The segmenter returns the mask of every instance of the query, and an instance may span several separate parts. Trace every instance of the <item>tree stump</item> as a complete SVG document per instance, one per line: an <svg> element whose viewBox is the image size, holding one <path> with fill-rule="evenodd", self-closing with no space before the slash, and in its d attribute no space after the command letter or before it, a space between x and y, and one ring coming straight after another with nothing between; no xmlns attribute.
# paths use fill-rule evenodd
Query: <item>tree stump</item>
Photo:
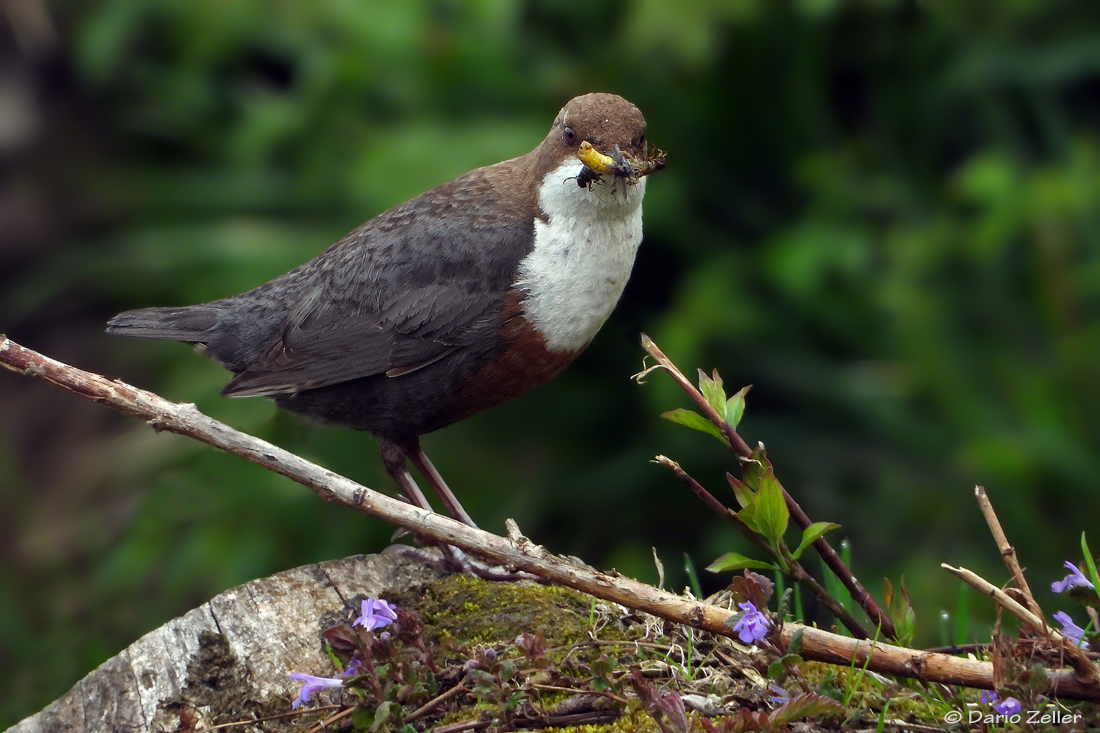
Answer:
<svg viewBox="0 0 1100 733"><path fill-rule="evenodd" d="M210 714L244 720L287 712L301 685L287 677L291 671L330 677L333 665L322 648L320 632L332 619L347 620L349 611L358 615L359 600L395 590L405 590L439 577L439 569L396 553L352 557L296 568L225 591L201 606L147 634L90 673L59 699L9 729L9 733L166 733L200 729L211 723Z"/></svg>

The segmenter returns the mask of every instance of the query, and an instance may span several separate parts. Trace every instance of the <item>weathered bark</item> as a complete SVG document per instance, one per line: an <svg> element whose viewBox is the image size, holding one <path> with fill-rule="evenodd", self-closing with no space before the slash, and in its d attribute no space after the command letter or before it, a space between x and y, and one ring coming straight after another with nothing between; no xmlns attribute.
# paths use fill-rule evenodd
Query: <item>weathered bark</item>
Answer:
<svg viewBox="0 0 1100 733"><path fill-rule="evenodd" d="M180 715L193 716L195 729L231 718L241 720L288 711L302 684L287 678L291 670L325 677L333 674L332 663L322 649L320 631L337 617L344 621L358 614L358 599L392 590L404 590L436 577L437 570L394 553L346 558L293 569L228 590L199 607L149 633L93 671L55 702L9 729L9 733L168 733L180 729Z"/></svg>

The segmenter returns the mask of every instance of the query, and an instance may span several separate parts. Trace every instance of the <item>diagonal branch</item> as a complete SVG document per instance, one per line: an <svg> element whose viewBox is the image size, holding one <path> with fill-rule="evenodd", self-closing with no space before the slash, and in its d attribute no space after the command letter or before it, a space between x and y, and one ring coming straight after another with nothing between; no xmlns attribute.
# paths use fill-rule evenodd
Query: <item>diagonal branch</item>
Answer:
<svg viewBox="0 0 1100 733"><path fill-rule="evenodd" d="M719 414L703 395L679 370L648 336L643 334L641 338L642 346L673 379L722 433L734 454L740 458L747 459L752 458L752 450L723 416ZM812 544L825 563L843 583L855 601L865 610L872 622L882 630L883 635L889 638L897 638L897 632L891 619L885 614L824 537L818 537ZM786 489L780 484L789 511L796 524L804 531L813 522Z"/></svg>
<svg viewBox="0 0 1100 733"><path fill-rule="evenodd" d="M1031 591L1017 557L1015 548L1009 543L1006 536L984 487L975 486L975 496L983 515L1016 587L1022 595L1028 610L1042 621L1042 626L1046 628L1046 623L1041 610Z"/></svg>
<svg viewBox="0 0 1100 733"><path fill-rule="evenodd" d="M676 462L664 456L658 456L654 462L668 469L709 507L721 516L766 555L778 561L778 553L764 540L700 484ZM819 602L857 638L866 639L870 637L859 621L812 576L797 560L788 561L788 576L796 582L802 583Z"/></svg>
<svg viewBox="0 0 1100 733"><path fill-rule="evenodd" d="M955 575L972 587L990 598L998 605L1010 613L1040 636L1044 636L1061 645L1069 663L1073 667L1078 677L1083 683L1095 685L1100 681L1100 672L1087 653L1070 639L1050 628L1042 617L1035 614L1029 609L1002 590L975 573L964 568L956 568L941 562L941 568Z"/></svg>
<svg viewBox="0 0 1100 733"><path fill-rule="evenodd" d="M737 636L726 623L731 613L725 609L669 593L610 571L605 573L555 556L518 533L507 539L463 524L446 517L414 507L346 479L267 442L235 430L202 414L193 405L173 403L147 391L69 366L14 343L0 333L0 366L25 375L36 377L85 398L145 420L156 430L165 430L187 436L242 457L300 483L331 503L341 504L511 568L527 571L550 581L640 611L729 638ZM993 689L992 664L846 637L793 623L784 623L779 633L786 645L796 633L803 641L801 657L833 664L865 664L872 671L970 687ZM1079 682L1070 670L1049 670L1047 692L1064 698L1100 701L1100 688Z"/></svg>

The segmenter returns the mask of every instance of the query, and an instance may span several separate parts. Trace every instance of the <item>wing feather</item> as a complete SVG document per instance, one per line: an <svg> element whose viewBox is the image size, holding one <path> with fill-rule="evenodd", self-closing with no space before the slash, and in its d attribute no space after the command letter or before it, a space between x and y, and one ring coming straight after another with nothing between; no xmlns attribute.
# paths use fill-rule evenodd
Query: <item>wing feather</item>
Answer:
<svg viewBox="0 0 1100 733"><path fill-rule="evenodd" d="M372 219L310 263L289 274L282 290L290 299L277 338L229 382L222 394L229 396L272 396L332 385L372 375L396 377L421 369L471 345L471 339L501 314L506 293L513 287L520 262L533 245L528 209L500 199L500 188L494 176L488 174L510 162L475 171Z"/></svg>

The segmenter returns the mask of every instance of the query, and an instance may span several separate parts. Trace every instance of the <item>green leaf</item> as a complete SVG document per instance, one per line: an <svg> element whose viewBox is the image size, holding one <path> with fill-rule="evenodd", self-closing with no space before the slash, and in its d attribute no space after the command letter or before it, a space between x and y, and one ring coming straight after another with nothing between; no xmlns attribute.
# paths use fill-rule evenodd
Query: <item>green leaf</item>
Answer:
<svg viewBox="0 0 1100 733"><path fill-rule="evenodd" d="M747 459L741 458L741 465L742 477L745 483L754 491L759 490L762 478L771 471L771 466L766 456L766 452L763 448L759 447L752 452L752 457Z"/></svg>
<svg viewBox="0 0 1100 733"><path fill-rule="evenodd" d="M835 682L835 673L832 669L826 672L818 688L818 693L827 696L832 699L840 701L844 696L841 690L836 687Z"/></svg>
<svg viewBox="0 0 1100 733"><path fill-rule="evenodd" d="M745 483L735 478L732 474L727 472L726 477L732 488L736 499L742 508L747 507L752 501L753 493Z"/></svg>
<svg viewBox="0 0 1100 733"><path fill-rule="evenodd" d="M804 647L804 628L799 628L792 636L788 644L787 651L791 654L800 654Z"/></svg>
<svg viewBox="0 0 1100 733"><path fill-rule="evenodd" d="M786 654L769 665L767 675L768 679L779 679L791 666L800 664L804 661L802 657L796 654Z"/></svg>
<svg viewBox="0 0 1100 733"><path fill-rule="evenodd" d="M734 516L754 532L758 534L763 534L757 520L756 513L756 508L750 499L750 503L741 510L737 512L733 512Z"/></svg>
<svg viewBox="0 0 1100 733"><path fill-rule="evenodd" d="M355 730L369 730L373 725L375 718L374 712L364 707L358 707L352 714L352 722Z"/></svg>
<svg viewBox="0 0 1100 733"><path fill-rule="evenodd" d="M732 428L736 428L742 418L745 406L745 397L752 386L750 385L744 387L728 399L725 404L724 409L719 412L724 415L726 420Z"/></svg>
<svg viewBox="0 0 1100 733"><path fill-rule="evenodd" d="M401 706L393 701L384 701L378 705L374 712L374 719L370 726L369 730L374 733L384 730L390 730L390 724L400 722Z"/></svg>
<svg viewBox="0 0 1100 733"><path fill-rule="evenodd" d="M1100 594L1100 576L1098 573L1097 567L1088 545L1086 538L1086 533L1082 531L1081 540L1081 546L1085 562L1088 569L1090 578L1094 585L1095 590Z"/></svg>
<svg viewBox="0 0 1100 733"><path fill-rule="evenodd" d="M1048 687L1050 683L1050 679L1049 674L1041 662L1037 662L1031 667L1030 672L1026 680L1026 684L1028 688L1038 693L1044 692Z"/></svg>
<svg viewBox="0 0 1100 733"><path fill-rule="evenodd" d="M699 373L699 385L700 391L708 402L719 415L726 415L726 398L721 378L716 369L713 372L713 377L708 377L700 368Z"/></svg>
<svg viewBox="0 0 1100 733"><path fill-rule="evenodd" d="M661 414L661 417L675 423L712 435L721 441L725 445L729 445L718 427L701 415L693 411L682 408L678 408Z"/></svg>
<svg viewBox="0 0 1100 733"><path fill-rule="evenodd" d="M895 593L893 585L888 579L884 577L884 599L891 619L894 624L898 642L903 645L908 645L915 632L915 613L910 604L908 593L903 577L900 584L900 592ZM957 637L955 643L961 643ZM963 588L969 588L965 584Z"/></svg>
<svg viewBox="0 0 1100 733"><path fill-rule="evenodd" d="M799 545L793 554L794 559L798 559L804 551L807 548L817 539L829 531L840 528L840 525L828 522L815 522L809 526L803 531L802 538Z"/></svg>
<svg viewBox="0 0 1100 733"><path fill-rule="evenodd" d="M707 570L714 573L744 569L757 569L776 570L774 565L766 562L755 560L735 552L730 552L722 555L705 568Z"/></svg>
<svg viewBox="0 0 1100 733"><path fill-rule="evenodd" d="M613 678L618 665L613 663L611 659L605 655L602 656L590 664L590 668L593 675L591 683L594 689L600 691L615 689L615 685Z"/></svg>
<svg viewBox="0 0 1100 733"><path fill-rule="evenodd" d="M769 466L754 497L753 504L755 520L759 528L759 532L767 538L773 546L778 546L784 535L788 526L789 512L779 483L775 478Z"/></svg>

